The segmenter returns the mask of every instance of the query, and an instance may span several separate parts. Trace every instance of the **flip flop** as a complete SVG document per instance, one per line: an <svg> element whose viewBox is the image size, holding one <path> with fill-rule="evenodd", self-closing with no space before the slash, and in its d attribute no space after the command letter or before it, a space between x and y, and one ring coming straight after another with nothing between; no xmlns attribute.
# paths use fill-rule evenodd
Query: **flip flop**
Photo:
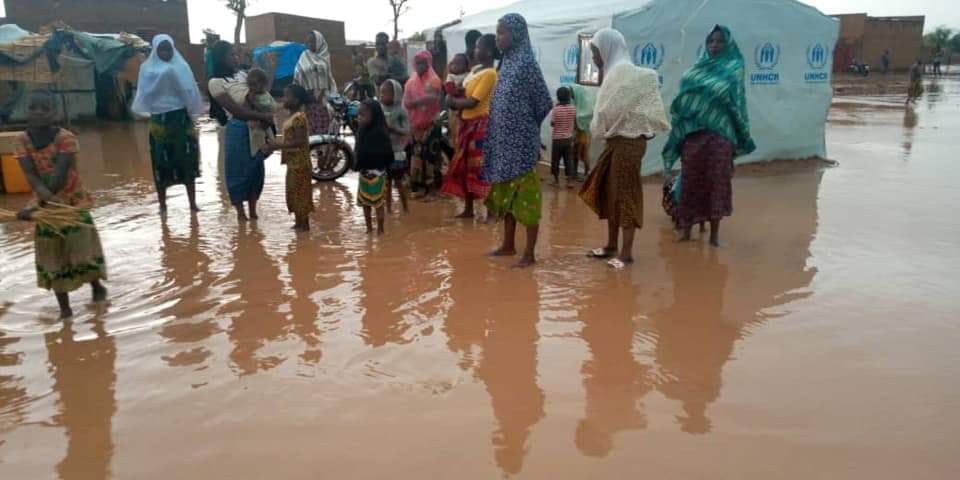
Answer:
<svg viewBox="0 0 960 480"><path fill-rule="evenodd" d="M587 253L588 257L596 259L608 259L614 257L616 254L616 250L610 250L603 248L597 248Z"/></svg>
<svg viewBox="0 0 960 480"><path fill-rule="evenodd" d="M622 270L626 268L630 264L634 262L630 261L626 262L618 258L614 258L607 262L610 267L616 270Z"/></svg>

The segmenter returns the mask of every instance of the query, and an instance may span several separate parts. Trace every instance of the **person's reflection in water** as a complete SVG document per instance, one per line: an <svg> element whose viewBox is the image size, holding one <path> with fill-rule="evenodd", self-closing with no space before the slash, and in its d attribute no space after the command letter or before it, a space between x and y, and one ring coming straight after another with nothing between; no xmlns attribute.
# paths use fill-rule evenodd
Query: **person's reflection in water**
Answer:
<svg viewBox="0 0 960 480"><path fill-rule="evenodd" d="M479 355L478 351L482 343L486 326L486 316L485 307L491 299L485 295L486 278L475 268L470 268L474 265L472 256L468 257L460 254L461 249L449 251L449 259L451 266L449 298L452 300L448 314L444 317L443 330L447 337L447 346L450 351L458 356L458 365L464 372L472 372L477 366Z"/></svg>
<svg viewBox="0 0 960 480"><path fill-rule="evenodd" d="M59 396L59 413L55 418L55 425L64 426L68 444L65 458L56 467L61 480L106 479L111 477L110 464L114 448L112 437L112 418L116 411L114 392L116 379L115 366L117 351L114 339L106 332L103 321L97 320L92 322L93 339L78 339L71 323L65 323L61 331L45 334L45 340L54 390Z"/></svg>
<svg viewBox="0 0 960 480"><path fill-rule="evenodd" d="M215 280L215 275L210 271L211 259L204 253L199 236L199 223L196 216L191 216L188 235L185 242L172 234L168 219L161 219L161 262L164 268L165 283L177 297L179 301L164 313L185 320L201 316L197 314L211 311L215 308L217 300L209 298L209 287ZM176 321L165 324L160 331L160 335L176 343L191 343L204 341L217 332L218 328L213 315L209 315L196 322ZM170 366L181 366L200 364L212 355L209 351L202 347L169 357L162 357Z"/></svg>
<svg viewBox="0 0 960 480"><path fill-rule="evenodd" d="M614 449L614 435L623 431L646 429L646 416L638 409L637 402L652 390L652 382L649 366L641 365L634 356L633 349L637 325L631 314L635 309L636 293L628 281L617 288L607 288L595 295L585 295L580 309L583 326L581 337L586 342L591 354L591 359L586 361L582 367L583 381L586 397L585 417L577 426L575 442L578 448L583 454L594 457L605 457ZM591 300L597 302L591 306Z"/></svg>
<svg viewBox="0 0 960 480"><path fill-rule="evenodd" d="M658 336L655 354L659 372L657 388L666 398L681 401L684 414L677 417L682 430L687 433L702 434L710 432L712 427L707 411L708 406L719 398L722 385L722 372L726 363L730 360L734 345L741 335L742 323L734 319L725 319L722 312L724 294L728 277L727 266L719 263L716 249L703 247L698 251L685 251L682 260L676 258L672 264L674 305L651 316ZM673 235L665 229L661 236L670 239Z"/></svg>
<svg viewBox="0 0 960 480"><path fill-rule="evenodd" d="M915 128L918 122L918 116L917 116L914 105L906 105L903 122L904 132L904 139L902 144L904 153L904 159L908 160L911 154L914 140Z"/></svg>
<svg viewBox="0 0 960 480"><path fill-rule="evenodd" d="M241 376L254 374L262 370L269 370L282 364L285 359L277 356L259 357L257 351L270 341L276 341L284 335L284 323L277 312L278 302L283 285L279 278L279 268L269 257L263 244L264 236L256 226L245 227L241 226L234 251L234 271L228 278L236 284L240 299L236 308L240 313L232 319L227 335L235 346L229 355L233 370Z"/></svg>
<svg viewBox="0 0 960 480"><path fill-rule="evenodd" d="M382 258L374 258L374 252L365 252L358 259L359 268L363 279L361 285L362 297L361 302L364 312L362 320L362 333L365 343L372 347L380 347L390 344L405 344L410 342L406 335L410 325L396 309L406 283L412 280L408 278L398 278L394 272L405 272L404 276L412 275L408 266L401 267L392 262L399 260L405 263L405 259L386 260Z"/></svg>
<svg viewBox="0 0 960 480"><path fill-rule="evenodd" d="M322 352L320 348L320 340L321 332L318 326L320 307L310 298L317 289L315 263L315 259L312 255L315 250L312 247L313 242L308 235L296 235L295 239L287 256L287 262L291 279L291 286L295 293L295 297L291 300L290 305L293 322L290 327L293 334L300 338L304 345L304 350L300 357L304 364L317 365L322 357Z"/></svg>
<svg viewBox="0 0 960 480"><path fill-rule="evenodd" d="M537 383L537 356L539 309L538 287L534 278L522 272L512 272L512 278L500 278L489 285L486 315L487 332L482 344L483 356L478 369L478 378L483 381L490 395L494 415L498 424L492 438L496 463L506 474L517 474L521 471L528 448L527 441L533 428L544 416L545 395ZM510 274L498 272L505 276Z"/></svg>
<svg viewBox="0 0 960 480"><path fill-rule="evenodd" d="M0 425L19 425L25 418L25 409L28 399L26 387L22 386L23 377L12 373L13 368L23 363L24 353L13 350L9 348L21 340L16 337L10 337L0 330L0 372L4 372L0 377ZM5 312L11 303L0 304L0 320Z"/></svg>

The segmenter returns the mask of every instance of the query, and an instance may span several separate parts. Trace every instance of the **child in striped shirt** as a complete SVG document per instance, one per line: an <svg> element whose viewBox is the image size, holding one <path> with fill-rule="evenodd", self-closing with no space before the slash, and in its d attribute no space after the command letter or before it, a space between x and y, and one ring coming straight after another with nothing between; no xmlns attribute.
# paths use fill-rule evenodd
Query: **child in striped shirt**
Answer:
<svg viewBox="0 0 960 480"><path fill-rule="evenodd" d="M564 86L559 88L557 92L557 104L552 113L551 124L553 128L553 135L551 171L554 178L554 185L559 186L560 161L563 161L565 178L566 176L569 189L573 187L571 182L576 176L574 169L574 151L576 108L571 102L571 92L569 88Z"/></svg>

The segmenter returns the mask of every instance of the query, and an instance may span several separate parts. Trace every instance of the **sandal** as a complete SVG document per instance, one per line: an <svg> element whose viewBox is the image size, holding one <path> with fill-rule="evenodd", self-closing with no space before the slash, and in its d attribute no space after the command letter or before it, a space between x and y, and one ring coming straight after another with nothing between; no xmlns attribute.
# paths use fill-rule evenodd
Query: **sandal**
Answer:
<svg viewBox="0 0 960 480"><path fill-rule="evenodd" d="M633 263L633 261L624 261L619 258L614 258L607 262L610 267L616 270L621 270L625 269L628 265Z"/></svg>
<svg viewBox="0 0 960 480"><path fill-rule="evenodd" d="M597 248L587 253L588 257L596 259L608 259L613 257L617 254L617 249Z"/></svg>

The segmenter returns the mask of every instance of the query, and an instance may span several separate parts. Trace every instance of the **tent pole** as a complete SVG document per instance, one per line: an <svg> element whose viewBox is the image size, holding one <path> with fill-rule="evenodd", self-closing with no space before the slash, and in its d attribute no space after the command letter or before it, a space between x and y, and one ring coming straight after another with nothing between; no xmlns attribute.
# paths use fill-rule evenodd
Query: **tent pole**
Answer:
<svg viewBox="0 0 960 480"><path fill-rule="evenodd" d="M62 107L64 112L66 128L71 131L71 120L69 111L68 104L66 97L66 93L61 92L61 97Z"/></svg>

